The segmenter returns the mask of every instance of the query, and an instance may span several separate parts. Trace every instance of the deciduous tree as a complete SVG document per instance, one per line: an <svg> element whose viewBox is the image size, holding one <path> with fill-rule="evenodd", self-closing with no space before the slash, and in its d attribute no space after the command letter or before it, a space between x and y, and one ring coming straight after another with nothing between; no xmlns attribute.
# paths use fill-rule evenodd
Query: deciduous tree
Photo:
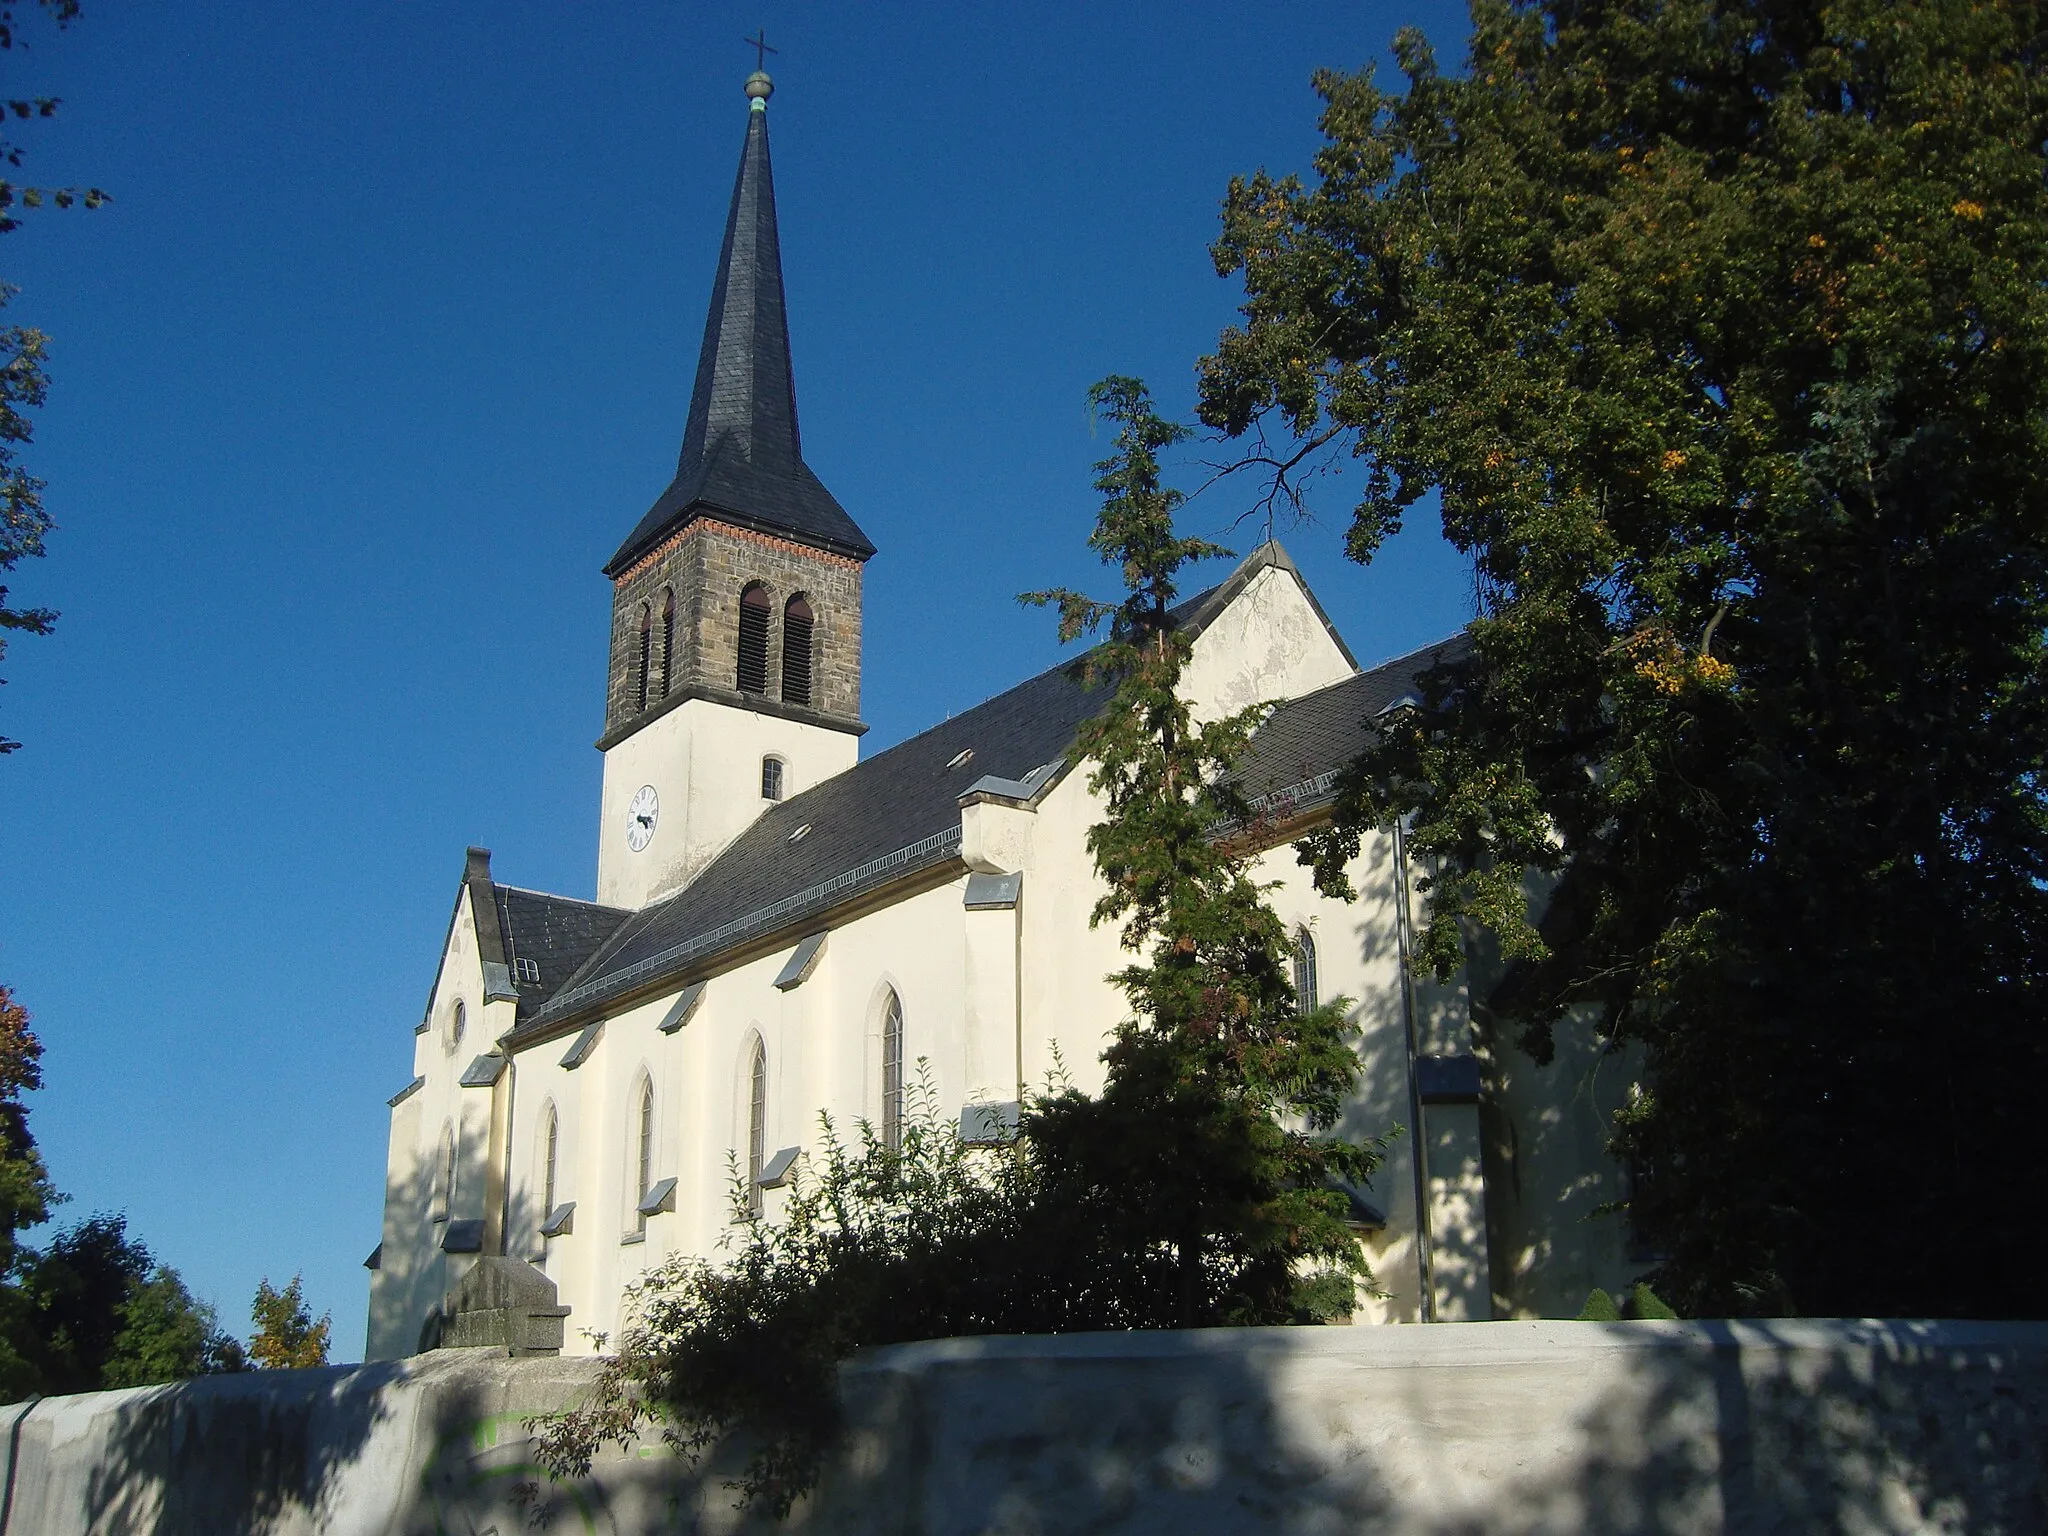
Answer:
<svg viewBox="0 0 2048 1536"><path fill-rule="evenodd" d="M0 326L0 578L8 575L22 559L44 554L44 538L53 525L42 501L43 482L25 469L17 454L31 440L33 428L27 412L43 404L49 383L44 367L49 338L39 330L19 326ZM99 188L47 188L21 184L9 173L23 164L21 145L0 135L0 234L20 226L19 210L45 206L98 208L107 198ZM0 658L4 656L9 633L48 634L57 615L47 608L10 606L7 585L0 580ZM0 98L0 123L53 117L60 103L52 97ZM0 53L10 54L24 46L14 4L0 5ZM79 14L78 0L40 0L40 6L61 28ZM0 280L0 307L11 301L17 290ZM20 744L0 735L0 755L15 750Z"/></svg>
<svg viewBox="0 0 2048 1536"><path fill-rule="evenodd" d="M14 1269L24 1313L14 1347L29 1366L25 1390L52 1395L148 1384L241 1367L239 1344L218 1329L212 1308L192 1297L176 1272L158 1262L143 1243L129 1236L122 1215L99 1213L57 1234L43 1251L22 1250Z"/></svg>
<svg viewBox="0 0 2048 1536"><path fill-rule="evenodd" d="M302 1276L297 1273L283 1290L274 1289L266 1277L261 1280L252 1307L253 1333L246 1353L259 1368L301 1368L325 1366L331 1329L331 1314L324 1314L316 1323L303 1297Z"/></svg>
<svg viewBox="0 0 2048 1536"><path fill-rule="evenodd" d="M1202 368L1205 419L1240 435L1276 418L1307 452L1349 445L1366 471L1348 548L1367 561L1423 495L1438 493L1445 535L1472 559L1479 608L1470 655L1431 676L1422 708L1390 727L1357 766L1320 862L1333 885L1364 827L1412 817L1411 847L1434 870L1422 956L1441 970L1498 957L1479 1020L1545 1056L1558 1020L1579 1017L1641 1054L1641 1091L1615 1135L1640 1172L1629 1217L1666 1254L1655 1283L1683 1311L2039 1315L2032 1224L2012 1198L2048 1175L2029 1097L2047 1064L2048 838L2042 795L2048 729L2048 257L2042 7L1954 0L1476 0L1467 72L1445 76L1417 33L1396 40L1405 89L1384 91L1371 74L1318 76L1325 141L1312 184L1260 174L1232 184L1216 264L1245 280L1245 315Z"/></svg>

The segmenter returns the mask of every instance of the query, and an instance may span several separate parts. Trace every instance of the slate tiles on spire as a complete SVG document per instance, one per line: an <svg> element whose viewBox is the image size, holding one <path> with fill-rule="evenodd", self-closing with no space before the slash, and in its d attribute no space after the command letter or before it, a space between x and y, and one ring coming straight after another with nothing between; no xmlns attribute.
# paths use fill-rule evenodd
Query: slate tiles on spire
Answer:
<svg viewBox="0 0 2048 1536"><path fill-rule="evenodd" d="M676 477L606 565L606 574L616 574L675 528L703 515L862 560L874 553L874 546L808 467L801 455L765 111L752 110L748 124L709 311Z"/></svg>

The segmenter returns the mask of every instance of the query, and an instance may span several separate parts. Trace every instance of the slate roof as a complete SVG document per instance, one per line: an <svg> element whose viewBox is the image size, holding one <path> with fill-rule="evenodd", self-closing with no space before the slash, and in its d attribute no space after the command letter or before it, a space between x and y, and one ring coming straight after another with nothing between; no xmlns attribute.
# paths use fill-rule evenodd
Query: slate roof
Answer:
<svg viewBox="0 0 2048 1536"><path fill-rule="evenodd" d="M1464 656L1469 650L1469 639L1460 633L1280 705L1253 738L1233 777L1253 801L1283 799L1297 812L1333 797L1336 773L1367 745L1374 716L1404 694L1420 694L1417 678L1432 667Z"/></svg>
<svg viewBox="0 0 2048 1536"><path fill-rule="evenodd" d="M1100 707L1106 692L1083 687L1077 657L768 809L684 890L632 916L534 1021L541 1028L739 943L795 921L811 906L821 911L858 891L953 858L959 850L960 796L984 775L1015 779L1065 756L1081 723ZM948 766L968 750L973 755L957 766Z"/></svg>
<svg viewBox="0 0 2048 1536"><path fill-rule="evenodd" d="M1078 727L1101 707L1108 694L1082 685L1083 656L1061 664L764 812L684 890L627 918L564 987L530 1015L522 996L520 1031L541 1034L625 993L668 978L754 938L790 930L865 890L954 859L959 851L960 797L984 776L1017 781L1068 756ZM1372 713L1413 685L1416 674L1464 642L1455 639L1396 660L1279 707L1255 738L1238 777L1256 795L1326 774L1325 800L1336 769L1357 751ZM1284 553L1270 547L1247 560L1230 580L1177 606L1176 615L1198 633L1265 564L1286 564Z"/></svg>
<svg viewBox="0 0 2048 1536"><path fill-rule="evenodd" d="M515 1027L525 1024L546 1002L632 914L627 910L493 883L493 894L506 956L518 993ZM531 960L539 973L538 980L523 976L519 960Z"/></svg>
<svg viewBox="0 0 2048 1536"><path fill-rule="evenodd" d="M702 514L865 561L875 547L806 464L801 454L765 110L750 111L675 478L604 567L613 576L670 532Z"/></svg>

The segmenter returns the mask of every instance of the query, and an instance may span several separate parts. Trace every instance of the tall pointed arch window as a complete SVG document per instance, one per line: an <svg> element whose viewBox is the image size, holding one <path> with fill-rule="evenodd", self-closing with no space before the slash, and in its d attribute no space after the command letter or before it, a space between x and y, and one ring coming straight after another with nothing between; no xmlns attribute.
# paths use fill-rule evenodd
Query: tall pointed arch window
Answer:
<svg viewBox="0 0 2048 1536"><path fill-rule="evenodd" d="M654 1089L651 1079L643 1078L639 1087L633 1131L634 1141L634 1156L631 1200L634 1208L636 1231L644 1234L648 1219L645 1211L640 1208L652 1183L654 1140Z"/></svg>
<svg viewBox="0 0 2048 1536"><path fill-rule="evenodd" d="M883 1143L892 1151L899 1151L902 1145L904 1109L903 1013L899 995L891 988L883 1015L881 1034L881 1123Z"/></svg>
<svg viewBox="0 0 2048 1536"><path fill-rule="evenodd" d="M765 1045L758 1035L752 1039L748 1063L747 1094L747 1196L749 1214L758 1217L762 1211L762 1194L760 1180L765 1161L767 1094L767 1071Z"/></svg>
<svg viewBox="0 0 2048 1536"><path fill-rule="evenodd" d="M787 703L810 705L812 697L814 613L805 597L800 594L789 598L784 611L781 699Z"/></svg>
<svg viewBox="0 0 2048 1536"><path fill-rule="evenodd" d="M1299 1011L1305 1015L1318 1006L1317 958L1314 937L1305 925L1296 930L1293 952L1293 983Z"/></svg>
<svg viewBox="0 0 2048 1536"><path fill-rule="evenodd" d="M638 653L636 691L636 709L644 711L648 703L650 658L652 638L651 631L652 618L649 606L643 602L639 610Z"/></svg>
<svg viewBox="0 0 2048 1536"><path fill-rule="evenodd" d="M659 696L665 699L669 696L674 680L674 641L676 614L676 602L674 590L665 588L660 626L660 654L661 660Z"/></svg>
<svg viewBox="0 0 2048 1536"><path fill-rule="evenodd" d="M544 1111L541 1141L541 1165L539 1182L541 1190L540 1212L543 1222L551 1215L556 1206L559 1141L559 1122L556 1108L550 1103Z"/></svg>
<svg viewBox="0 0 2048 1536"><path fill-rule="evenodd" d="M766 695L768 686L768 646L771 617L771 599L765 587L755 582L741 592L739 607L736 687L743 693Z"/></svg>

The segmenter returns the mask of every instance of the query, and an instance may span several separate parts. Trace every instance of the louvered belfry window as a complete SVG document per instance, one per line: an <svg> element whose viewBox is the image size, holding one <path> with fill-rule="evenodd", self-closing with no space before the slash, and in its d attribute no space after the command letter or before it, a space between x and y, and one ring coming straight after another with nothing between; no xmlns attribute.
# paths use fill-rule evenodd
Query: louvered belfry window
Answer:
<svg viewBox="0 0 2048 1536"><path fill-rule="evenodd" d="M791 597L785 608L782 668L782 700L787 703L810 705L812 696L812 654L814 623L813 611L802 595Z"/></svg>
<svg viewBox="0 0 2048 1536"><path fill-rule="evenodd" d="M743 591L740 600L738 640L737 687L743 693L765 695L767 691L769 630L771 619L771 601L765 588L754 584Z"/></svg>
<svg viewBox="0 0 2048 1536"><path fill-rule="evenodd" d="M651 641L651 617L648 605L642 604L639 614L638 666L637 675L637 698L636 709L644 711L648 702Z"/></svg>
<svg viewBox="0 0 2048 1536"><path fill-rule="evenodd" d="M666 698L670 693L673 681L674 653L674 637L676 606L674 591L670 589L665 592L665 597L661 623L661 673L660 696Z"/></svg>

